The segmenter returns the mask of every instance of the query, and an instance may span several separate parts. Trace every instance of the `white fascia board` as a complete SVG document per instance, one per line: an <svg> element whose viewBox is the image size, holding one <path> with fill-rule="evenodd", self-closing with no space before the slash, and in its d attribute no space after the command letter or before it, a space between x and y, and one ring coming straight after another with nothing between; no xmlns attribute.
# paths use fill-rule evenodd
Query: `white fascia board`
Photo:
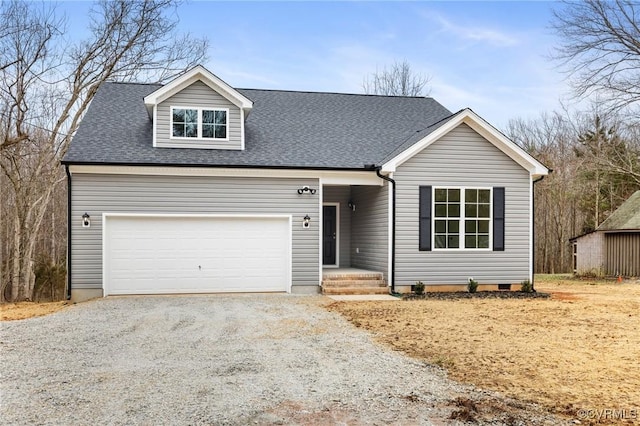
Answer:
<svg viewBox="0 0 640 426"><path fill-rule="evenodd" d="M382 167L382 172L394 172L396 168L460 125L466 124L495 146L529 172L533 178L547 175L549 171L546 167L513 142L470 109L466 109L455 115L437 129L402 152L392 159L385 163Z"/></svg>
<svg viewBox="0 0 640 426"><path fill-rule="evenodd" d="M148 95L144 99L145 104L150 111L152 106L158 104L194 83L197 81L201 81L215 91L238 107L248 111L252 109L253 102L215 75L202 66L198 65L183 75L164 85L164 86Z"/></svg>
<svg viewBox="0 0 640 426"><path fill-rule="evenodd" d="M155 124L152 127L152 145L155 149L157 146L157 127L159 126L155 125L156 122L157 124L157 105L153 105L152 108L152 122Z"/></svg>
<svg viewBox="0 0 640 426"><path fill-rule="evenodd" d="M245 111L244 109L240 109L241 118L240 125L240 129L241 133L240 135L241 145L240 150L245 150Z"/></svg>
<svg viewBox="0 0 640 426"><path fill-rule="evenodd" d="M69 169L72 174L101 174L179 176L202 176L279 178L322 179L322 185L369 185L382 186L384 181L376 176L375 172L369 171L314 170L294 169L243 168L207 167L181 167L159 166L128 166L106 165L70 165Z"/></svg>

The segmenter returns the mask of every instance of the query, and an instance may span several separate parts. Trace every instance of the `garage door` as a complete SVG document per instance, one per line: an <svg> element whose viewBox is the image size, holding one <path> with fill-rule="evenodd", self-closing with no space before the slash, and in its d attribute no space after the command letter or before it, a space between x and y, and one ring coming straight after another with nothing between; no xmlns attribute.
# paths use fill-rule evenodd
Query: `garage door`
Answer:
<svg viewBox="0 0 640 426"><path fill-rule="evenodd" d="M250 217L118 216L106 215L104 234L104 295L132 294L288 291L290 287L291 229L289 217Z"/></svg>

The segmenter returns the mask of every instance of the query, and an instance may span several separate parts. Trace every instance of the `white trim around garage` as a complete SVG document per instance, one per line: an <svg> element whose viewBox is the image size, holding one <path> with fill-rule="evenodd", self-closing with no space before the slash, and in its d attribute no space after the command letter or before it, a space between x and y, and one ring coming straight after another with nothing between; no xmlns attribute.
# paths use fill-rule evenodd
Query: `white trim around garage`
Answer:
<svg viewBox="0 0 640 426"><path fill-rule="evenodd" d="M286 261L286 274L284 286L286 292L290 294L292 286L292 259L293 253L292 249L293 243L293 219L291 215L273 214L169 214L147 213L128 213L106 212L102 216L102 283L103 295L106 296L113 294L109 288L110 279L108 265L109 242L107 237L109 228L109 218L173 218L178 219L182 218L189 219L252 219L282 219L287 221L288 233L288 238L286 248L288 255ZM200 291L196 290L191 292L209 293L214 291L210 291L204 290Z"/></svg>

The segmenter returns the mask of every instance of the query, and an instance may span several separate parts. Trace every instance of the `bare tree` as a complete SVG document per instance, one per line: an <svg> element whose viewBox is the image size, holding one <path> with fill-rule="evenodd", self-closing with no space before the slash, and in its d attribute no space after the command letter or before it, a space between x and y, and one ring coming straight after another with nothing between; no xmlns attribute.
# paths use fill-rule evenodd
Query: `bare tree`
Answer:
<svg viewBox="0 0 640 426"><path fill-rule="evenodd" d="M553 26L559 35L562 43L555 55L562 63L573 78L572 82L576 93L580 98L596 94L612 108L618 110L633 104L637 105L640 100L640 2L629 0L582 0L565 2L564 6L555 10Z"/></svg>
<svg viewBox="0 0 640 426"><path fill-rule="evenodd" d="M573 129L566 116L558 112L549 114L541 114L538 119L527 121L516 119L510 121L506 132L513 140L553 170L551 174L535 185L535 207L534 214L536 234L535 239L535 271L549 273L567 272L569 266L569 248L568 239L575 235L577 229L582 220L581 214L577 207L581 189L576 183L576 170L575 153L573 149Z"/></svg>
<svg viewBox="0 0 640 426"><path fill-rule="evenodd" d="M430 91L425 87L432 78L426 75L413 73L408 62L405 60L401 62L396 62L389 68L386 67L364 78L362 86L366 94L375 94L391 96L428 96Z"/></svg>
<svg viewBox="0 0 640 426"><path fill-rule="evenodd" d="M176 76L203 60L208 46L207 41L176 34L177 17L172 10L176 5L173 0L104 0L94 4L89 17L90 36L86 39L72 45L64 37L64 21L49 4L38 4L14 0L0 4L0 171L2 175L3 205L2 220L10 222L10 226L0 226L0 232L8 231L0 297L4 296L6 286L10 284L10 300L32 300L34 291L34 261L38 236L54 195L59 193L64 176L59 161L65 153L82 117L101 84L108 80L130 81L141 78L147 81L159 81ZM65 226L61 220L59 226Z"/></svg>
<svg viewBox="0 0 640 426"><path fill-rule="evenodd" d="M570 272L571 268L571 253L568 238L593 230L635 191L640 188L640 184L629 170L637 170L640 156L640 135L637 125L631 125L614 115L599 116L594 111L576 112L565 110L541 115L538 119L526 121L520 119L510 120L506 133L518 144L545 164L553 169L553 173L534 186L536 203L534 214L536 234L535 261L535 271L546 273Z"/></svg>

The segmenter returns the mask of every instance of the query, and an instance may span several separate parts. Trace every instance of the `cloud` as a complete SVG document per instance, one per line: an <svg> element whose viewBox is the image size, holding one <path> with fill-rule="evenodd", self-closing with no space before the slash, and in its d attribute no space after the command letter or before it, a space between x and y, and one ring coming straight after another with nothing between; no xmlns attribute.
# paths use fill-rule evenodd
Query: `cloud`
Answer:
<svg viewBox="0 0 640 426"><path fill-rule="evenodd" d="M440 26L440 31L452 35L458 39L481 43L486 43L500 47L510 47L520 44L520 40L515 36L495 29L477 26L467 26L459 25L439 14L430 14L426 15L431 19L436 21Z"/></svg>

